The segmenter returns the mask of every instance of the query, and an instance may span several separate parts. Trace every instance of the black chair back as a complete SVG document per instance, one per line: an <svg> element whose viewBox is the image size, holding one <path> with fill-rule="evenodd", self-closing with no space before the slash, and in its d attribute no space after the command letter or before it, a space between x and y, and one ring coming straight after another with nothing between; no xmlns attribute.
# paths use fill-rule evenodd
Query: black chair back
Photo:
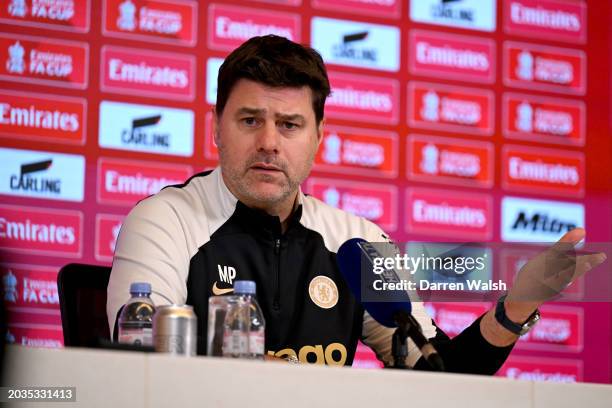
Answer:
<svg viewBox="0 0 612 408"><path fill-rule="evenodd" d="M64 266L59 272L57 280L64 339L64 346L98 347L102 341L111 339L106 311L107 287L111 271L111 267L72 263Z"/></svg>

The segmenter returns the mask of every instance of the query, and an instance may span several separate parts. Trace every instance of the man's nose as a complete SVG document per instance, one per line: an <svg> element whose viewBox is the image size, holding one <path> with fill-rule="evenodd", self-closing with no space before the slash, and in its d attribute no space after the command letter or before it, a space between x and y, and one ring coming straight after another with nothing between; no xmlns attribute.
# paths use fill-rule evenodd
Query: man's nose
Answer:
<svg viewBox="0 0 612 408"><path fill-rule="evenodd" d="M279 146L280 140L280 135L278 129L274 123L266 123L266 125L262 127L258 133L257 142L257 150L262 151L278 153Z"/></svg>

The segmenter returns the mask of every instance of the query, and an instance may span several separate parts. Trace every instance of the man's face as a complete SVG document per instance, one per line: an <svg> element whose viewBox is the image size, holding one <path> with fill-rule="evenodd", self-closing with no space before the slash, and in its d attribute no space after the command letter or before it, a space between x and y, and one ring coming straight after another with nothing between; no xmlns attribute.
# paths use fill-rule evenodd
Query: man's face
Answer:
<svg viewBox="0 0 612 408"><path fill-rule="evenodd" d="M216 115L215 141L218 147L223 178L230 191L241 201L249 206L278 212L292 207L299 186L309 174L322 134L322 123L317 126L312 104L312 92L309 87L295 88L284 88L271 87L249 80L241 79L234 86L221 115Z"/></svg>

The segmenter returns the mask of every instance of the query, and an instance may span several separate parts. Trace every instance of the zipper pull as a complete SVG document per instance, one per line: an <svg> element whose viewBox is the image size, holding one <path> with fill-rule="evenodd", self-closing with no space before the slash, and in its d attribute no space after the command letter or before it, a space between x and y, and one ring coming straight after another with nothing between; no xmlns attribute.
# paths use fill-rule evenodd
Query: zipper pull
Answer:
<svg viewBox="0 0 612 408"><path fill-rule="evenodd" d="M274 253L278 255L280 252L281 241L280 238L277 238L275 241Z"/></svg>

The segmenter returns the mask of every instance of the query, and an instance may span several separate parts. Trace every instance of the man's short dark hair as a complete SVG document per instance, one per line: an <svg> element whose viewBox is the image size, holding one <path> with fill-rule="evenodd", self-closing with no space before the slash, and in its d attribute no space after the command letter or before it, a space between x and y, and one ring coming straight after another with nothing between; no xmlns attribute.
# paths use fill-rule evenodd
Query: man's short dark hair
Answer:
<svg viewBox="0 0 612 408"><path fill-rule="evenodd" d="M317 124L323 119L325 100L330 93L330 86L323 60L319 53L312 48L295 43L283 37L272 35L251 38L236 49L226 58L219 70L216 106L217 115L221 115L229 97L231 91L238 80L247 79L273 87L298 87L309 86L312 92L313 106Z"/></svg>

